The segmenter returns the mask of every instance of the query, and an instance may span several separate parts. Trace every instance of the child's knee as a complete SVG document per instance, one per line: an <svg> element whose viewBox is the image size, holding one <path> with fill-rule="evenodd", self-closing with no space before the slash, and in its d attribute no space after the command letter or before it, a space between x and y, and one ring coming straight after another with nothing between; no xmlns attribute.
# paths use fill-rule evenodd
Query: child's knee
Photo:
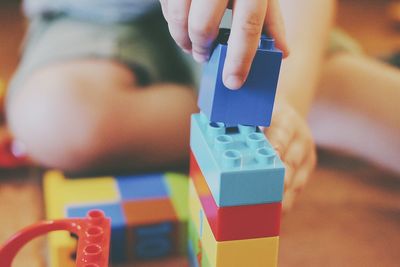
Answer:
<svg viewBox="0 0 400 267"><path fill-rule="evenodd" d="M17 139L24 143L30 156L41 164L67 170L77 170L90 167L101 154L103 141L101 135L107 125L105 118L101 117L102 112L98 112L102 104L93 100L92 96L94 88L90 88L87 83L78 79L73 79L64 73L51 70L42 70L31 76L18 90L9 103L8 110L8 121L12 131Z"/></svg>

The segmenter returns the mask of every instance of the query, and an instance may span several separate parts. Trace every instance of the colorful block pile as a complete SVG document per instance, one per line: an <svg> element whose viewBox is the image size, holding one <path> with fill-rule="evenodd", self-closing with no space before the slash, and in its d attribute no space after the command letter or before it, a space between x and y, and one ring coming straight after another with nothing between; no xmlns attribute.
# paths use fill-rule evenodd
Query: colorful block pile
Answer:
<svg viewBox="0 0 400 267"><path fill-rule="evenodd" d="M272 45L267 48L260 46L250 72L249 80L240 91L231 91L223 86L220 81L225 54L220 52L226 49L226 43L219 44L214 51L203 75L203 83L201 87L199 105L202 110L206 102L210 104L206 113L194 114L191 119L191 134L190 138L191 156L189 190L189 237L188 248L191 266L234 267L248 266L255 267L273 267L277 265L281 207L285 171L283 164L258 125L269 125L282 53L273 47L273 41L263 37L260 42L263 46L267 42ZM219 101L230 101L221 111L215 112ZM240 109L235 111L246 115L240 116L231 116L232 109ZM218 113L222 114L221 119L216 121L212 118ZM268 75L259 77L263 67ZM259 100L266 106L261 109L253 107L261 104ZM272 68L278 71L268 71L264 68ZM217 99L218 95L225 95L225 97ZM266 84L275 85L269 88ZM215 76L215 70L220 74ZM254 99L253 94L259 95ZM274 58L273 62L267 59ZM236 93L243 90L241 94Z"/></svg>
<svg viewBox="0 0 400 267"><path fill-rule="evenodd" d="M111 217L112 236L111 241L111 257L114 262L130 262L176 255L182 255L186 254L187 236L187 220L188 216L187 197L188 180L186 176L172 173L160 174L151 174L131 176L105 177L70 179L64 177L62 173L55 171L49 171L44 178L44 190L47 218L52 219L71 217L84 217L87 211L95 208L103 210L107 216ZM58 232L49 234L50 266L55 267L74 267L73 255L76 248L76 240L65 232Z"/></svg>

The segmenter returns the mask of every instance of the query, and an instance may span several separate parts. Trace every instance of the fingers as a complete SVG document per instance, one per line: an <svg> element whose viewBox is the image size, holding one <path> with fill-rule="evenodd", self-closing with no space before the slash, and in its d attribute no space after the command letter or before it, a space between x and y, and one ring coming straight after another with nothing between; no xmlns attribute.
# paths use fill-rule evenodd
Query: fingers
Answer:
<svg viewBox="0 0 400 267"><path fill-rule="evenodd" d="M163 13L168 23L169 30L172 37L175 41L185 52L190 53L192 47L191 42L189 38L188 31L188 20L189 10L191 2L190 0L161 0L161 2Z"/></svg>
<svg viewBox="0 0 400 267"><path fill-rule="evenodd" d="M167 13L168 15L167 8L167 0L159 0L161 7L164 18L167 20Z"/></svg>
<svg viewBox="0 0 400 267"><path fill-rule="evenodd" d="M290 191L290 192L285 193L282 205L283 211L285 213L291 209L294 203L294 202L296 195L295 193Z"/></svg>
<svg viewBox="0 0 400 267"><path fill-rule="evenodd" d="M282 112L278 106L280 105L277 103L274 116L272 117L272 121L270 127L266 128L265 133L267 137L271 144L281 157L283 158L290 143L293 139L298 126L297 120L298 120L291 110L286 109Z"/></svg>
<svg viewBox="0 0 400 267"><path fill-rule="evenodd" d="M289 168L293 169L294 175L290 181L285 181L285 185L287 185L290 190L300 190L305 184L307 179L311 172L314 168L316 163L316 158L315 147L311 139L311 135L306 132L296 134L295 136L288 146L287 150L282 159L286 164ZM304 128L303 131L307 131Z"/></svg>
<svg viewBox="0 0 400 267"><path fill-rule="evenodd" d="M276 47L282 50L284 57L287 57L289 54L289 50L286 39L284 23L278 0L270 0L268 6L267 13L265 21L264 26L268 34L274 38Z"/></svg>
<svg viewBox="0 0 400 267"><path fill-rule="evenodd" d="M271 144L281 157L284 157L286 153L288 147L291 141L294 137L295 132L295 128L293 127L269 127L265 132L267 137Z"/></svg>
<svg viewBox="0 0 400 267"><path fill-rule="evenodd" d="M225 86L231 89L239 89L243 84L249 72L253 58L256 52L263 27L267 8L267 1L263 0L254 1L242 0L237 0L234 5L233 12L233 16L231 33L229 39L228 48L223 75L223 79Z"/></svg>
<svg viewBox="0 0 400 267"><path fill-rule="evenodd" d="M293 167L287 164L285 166L284 186L284 192L288 191L290 188L293 182L295 172L294 171Z"/></svg>
<svg viewBox="0 0 400 267"><path fill-rule="evenodd" d="M316 165L316 154L315 150L310 150L307 157L304 162L298 169L293 179L293 181L291 185L292 189L295 193L298 193L303 189Z"/></svg>
<svg viewBox="0 0 400 267"><path fill-rule="evenodd" d="M207 61L209 57L212 44L218 34L219 26L228 3L228 0L192 0L189 15L189 35L192 46L192 53L193 57L196 61L201 63Z"/></svg>
<svg viewBox="0 0 400 267"><path fill-rule="evenodd" d="M303 136L298 136L294 138L292 142L289 144L284 157L285 162L286 162L295 168L297 168L303 163L305 159L312 150L312 140L307 138L309 136L307 135L301 135Z"/></svg>
<svg viewBox="0 0 400 267"><path fill-rule="evenodd" d="M289 163L286 164L285 183L285 191L283 203L283 210L286 211L290 210L292 207L295 199L298 194L302 191L310 177L312 172L316 165L316 153L314 147L306 151L306 156L300 166L295 167Z"/></svg>

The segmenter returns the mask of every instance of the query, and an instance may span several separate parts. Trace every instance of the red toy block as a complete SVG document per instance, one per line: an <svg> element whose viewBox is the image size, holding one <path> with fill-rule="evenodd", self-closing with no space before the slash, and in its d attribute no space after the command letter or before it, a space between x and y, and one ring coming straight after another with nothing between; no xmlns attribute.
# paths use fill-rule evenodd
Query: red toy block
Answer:
<svg viewBox="0 0 400 267"><path fill-rule="evenodd" d="M78 236L78 241L76 261L76 267L107 267L108 265L110 242L111 229L110 224L110 219L106 218L101 210L90 210L85 219L65 219L39 222L22 230L9 239L4 246L0 247L0 267L10 267L14 258L20 249L28 242L37 237L48 233L54 231L66 230Z"/></svg>
<svg viewBox="0 0 400 267"><path fill-rule="evenodd" d="M281 211L281 202L262 204L238 206L218 207L214 200L203 175L192 152L190 158L190 176L193 181L210 226L217 241L222 241L248 239L254 238L265 237L279 236Z"/></svg>

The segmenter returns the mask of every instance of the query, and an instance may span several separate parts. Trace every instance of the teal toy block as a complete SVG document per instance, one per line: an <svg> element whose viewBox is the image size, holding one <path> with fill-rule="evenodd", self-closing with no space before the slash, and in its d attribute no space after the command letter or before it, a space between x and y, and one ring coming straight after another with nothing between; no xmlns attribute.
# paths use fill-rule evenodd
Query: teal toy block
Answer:
<svg viewBox="0 0 400 267"><path fill-rule="evenodd" d="M248 205L266 203L281 202L283 194L284 178L285 169L282 162L259 128L250 126L226 127L221 123L213 123L209 121L205 115L200 113L192 115L191 122L191 129L190 146L209 187L213 197L218 207Z"/></svg>

